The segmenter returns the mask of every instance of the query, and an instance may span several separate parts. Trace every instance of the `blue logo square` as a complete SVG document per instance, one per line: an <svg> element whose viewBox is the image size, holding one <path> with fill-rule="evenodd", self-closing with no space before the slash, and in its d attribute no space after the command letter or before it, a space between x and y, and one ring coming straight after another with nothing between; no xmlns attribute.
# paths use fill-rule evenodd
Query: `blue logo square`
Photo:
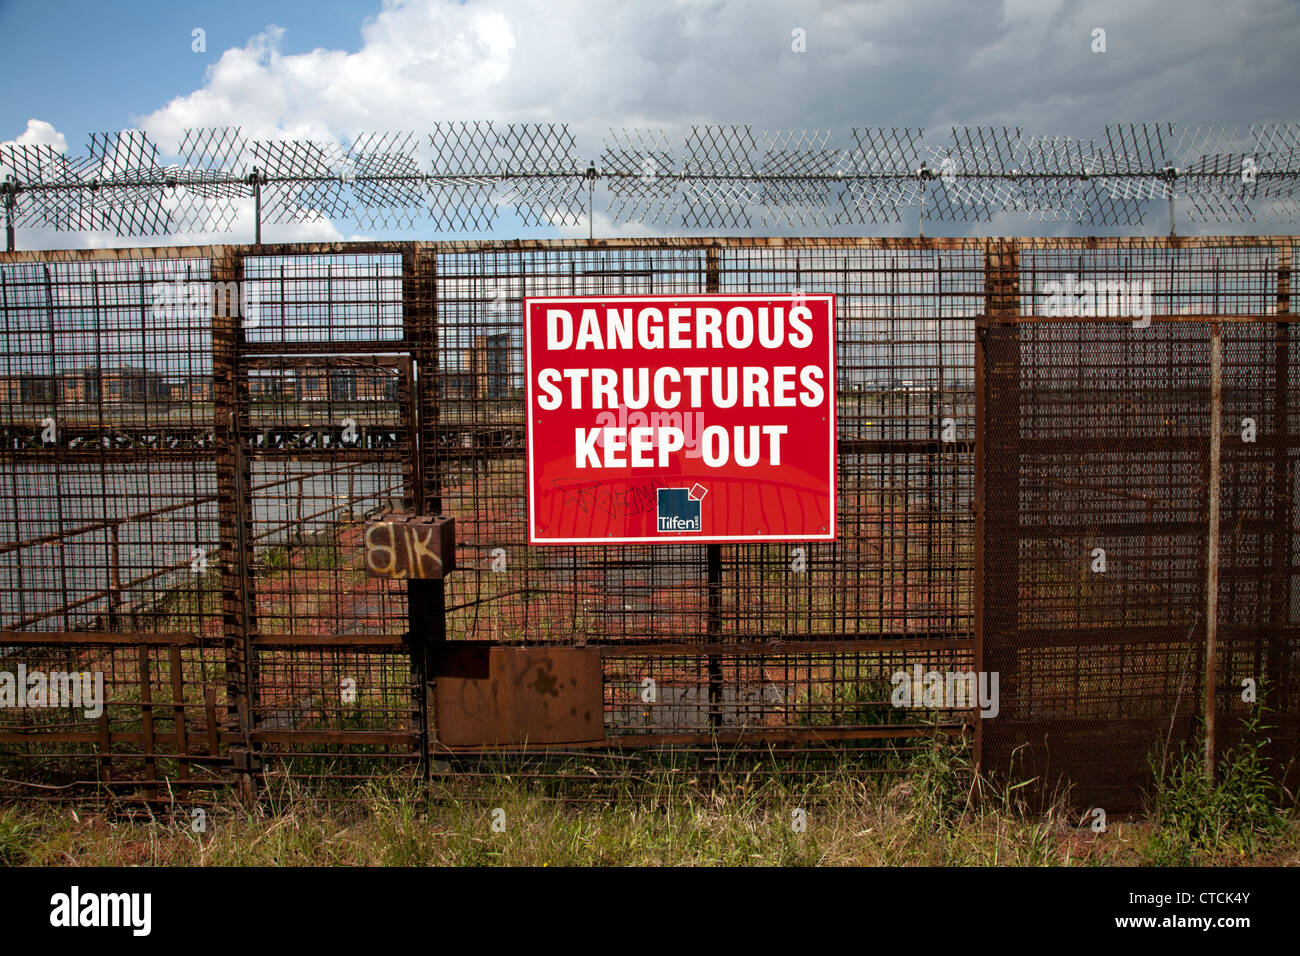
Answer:
<svg viewBox="0 0 1300 956"><path fill-rule="evenodd" d="M659 488L657 492L657 519L659 532L674 533L700 532L702 530L701 501L691 499L689 488Z"/></svg>

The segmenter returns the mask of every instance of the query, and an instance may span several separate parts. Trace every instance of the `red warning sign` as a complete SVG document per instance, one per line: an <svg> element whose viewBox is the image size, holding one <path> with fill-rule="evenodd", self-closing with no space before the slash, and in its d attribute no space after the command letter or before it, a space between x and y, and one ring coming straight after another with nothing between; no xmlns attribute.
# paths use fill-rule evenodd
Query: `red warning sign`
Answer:
<svg viewBox="0 0 1300 956"><path fill-rule="evenodd" d="M834 297L828 294L760 295L695 295L526 298L524 305L527 390L529 542L537 544L659 543L834 539L836 475Z"/></svg>

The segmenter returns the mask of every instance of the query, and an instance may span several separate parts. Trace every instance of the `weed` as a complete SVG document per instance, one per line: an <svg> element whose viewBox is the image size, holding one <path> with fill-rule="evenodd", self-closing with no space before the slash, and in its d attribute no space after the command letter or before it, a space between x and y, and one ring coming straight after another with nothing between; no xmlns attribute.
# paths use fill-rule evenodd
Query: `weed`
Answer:
<svg viewBox="0 0 1300 956"><path fill-rule="evenodd" d="M39 823L15 806L0 806L0 866L10 867L23 864L29 861L28 848L32 840L41 830Z"/></svg>
<svg viewBox="0 0 1300 956"><path fill-rule="evenodd" d="M1271 848L1292 825L1288 816L1281 808L1285 793L1272 780L1263 748L1268 744L1263 694L1250 717L1244 720L1241 741L1220 759L1214 781L1206 776L1203 754L1199 748L1186 745L1168 761L1155 753L1149 758L1155 782L1150 802L1151 815L1159 825L1148 846L1148 862L1155 865L1186 865L1205 855L1236 857L1253 855Z"/></svg>
<svg viewBox="0 0 1300 956"><path fill-rule="evenodd" d="M78 814L52 803L15 803L0 809L0 865L219 865L563 866L568 865L1053 865L1077 862L1207 862L1221 859L1224 844L1300 861L1300 830L1263 797L1277 796L1260 778L1262 764L1248 750L1226 758L1220 786L1204 790L1193 759L1166 784L1159 824L1117 824L1104 834L1068 825L1062 804L1032 815L1020 798L1022 782L995 788L975 774L964 738L935 733L909 756L895 755L889 763L783 752L762 757L717 749L703 758L670 752L619 756L617 772L599 772L598 757L495 758L443 767L429 784L407 766L380 778L358 779L341 755L317 755L306 779L302 762L270 759L261 801L252 810L220 797L209 803L205 832L190 832L188 803L142 813L103 807ZM1136 828L1139 839L1118 839Z"/></svg>

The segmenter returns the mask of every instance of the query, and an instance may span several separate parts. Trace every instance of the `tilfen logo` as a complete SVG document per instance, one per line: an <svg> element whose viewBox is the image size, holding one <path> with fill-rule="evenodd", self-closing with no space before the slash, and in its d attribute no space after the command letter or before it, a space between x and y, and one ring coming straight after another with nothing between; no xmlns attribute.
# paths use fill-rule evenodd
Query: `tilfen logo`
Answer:
<svg viewBox="0 0 1300 956"><path fill-rule="evenodd" d="M699 483L690 488L657 488L657 528L659 532L673 533L702 532L701 502L707 492Z"/></svg>

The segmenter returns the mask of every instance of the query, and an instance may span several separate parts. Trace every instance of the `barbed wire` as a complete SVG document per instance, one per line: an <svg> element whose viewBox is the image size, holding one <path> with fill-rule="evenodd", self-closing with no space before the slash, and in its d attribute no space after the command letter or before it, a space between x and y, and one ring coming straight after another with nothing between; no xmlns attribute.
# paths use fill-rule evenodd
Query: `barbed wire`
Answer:
<svg viewBox="0 0 1300 956"><path fill-rule="evenodd" d="M239 127L186 129L174 152L179 162L162 164L158 146L141 130L92 134L85 156L69 156L47 145L0 144L0 188L10 250L18 227L142 236L230 231L243 215L252 217L258 243L262 225L352 219L364 230L411 229L426 221L438 231L479 233L491 230L507 209L527 226L571 226L593 221L595 185L601 184L611 222L744 231L760 226L808 229L901 222L903 209L917 207L919 221L987 222L1002 212L1022 212L1030 220L1098 226L1142 226L1152 203L1168 202L1171 227L1177 201L1193 222L1293 222L1300 218L1300 124L1254 124L1247 127L1117 124L1095 139L1030 133L1008 126L951 127L944 141L929 143L921 127L853 127L844 146L835 146L829 129L762 131L743 125L693 125L676 151L663 128L610 129L598 161L579 162L576 140L566 123L437 122L430 133L366 132L347 140L245 140Z"/></svg>

